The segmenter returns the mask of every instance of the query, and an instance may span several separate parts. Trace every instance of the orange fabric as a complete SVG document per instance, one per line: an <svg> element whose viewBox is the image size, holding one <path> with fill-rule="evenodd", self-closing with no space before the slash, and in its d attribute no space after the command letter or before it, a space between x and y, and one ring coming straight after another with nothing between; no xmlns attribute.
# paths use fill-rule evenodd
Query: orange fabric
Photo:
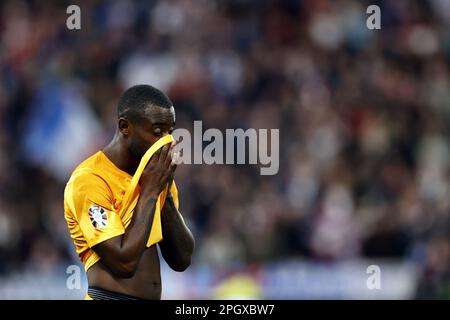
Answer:
<svg viewBox="0 0 450 320"><path fill-rule="evenodd" d="M133 177L116 167L101 150L81 163L72 174L66 186L64 194L64 214L70 233L75 245L77 253L85 267L86 271L101 258L90 248L97 244L124 233L126 228L130 224L134 209L139 199L140 191L138 183L141 175L146 165L153 154L164 145L173 141L172 135L166 135L155 143L144 155ZM147 244L147 248L162 240L161 210L164 205L168 187L159 196L156 205L153 222ZM175 204L178 209L178 191L174 181L171 188Z"/></svg>

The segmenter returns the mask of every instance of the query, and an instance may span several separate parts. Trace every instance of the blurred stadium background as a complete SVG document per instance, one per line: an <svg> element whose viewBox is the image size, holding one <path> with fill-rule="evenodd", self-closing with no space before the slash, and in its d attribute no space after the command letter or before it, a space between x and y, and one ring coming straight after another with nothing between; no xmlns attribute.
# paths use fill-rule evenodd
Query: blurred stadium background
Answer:
<svg viewBox="0 0 450 320"><path fill-rule="evenodd" d="M450 174L449 167L450 75L450 0L351 1L347 0L273 0L65 1L18 1L1 1L0 22L0 299L79 299L85 295L86 285L84 274L80 291L66 288L67 266L80 265L63 218L63 187L75 165L107 143L114 132L116 101L123 90L136 83L148 83L165 90L175 103L178 126L192 130L193 120L202 120L205 128L280 128L280 170L277 176L260 176L257 166L185 165L178 167L176 179L181 191L181 208L198 241L193 264L185 273L176 273L163 266L163 299L233 298L238 297L281 299L393 299L450 298ZM66 7L72 3L81 6L81 31L70 31L66 29ZM366 29L366 7L372 3L381 6L382 30ZM381 267L381 290L369 290L366 285L368 265Z"/></svg>

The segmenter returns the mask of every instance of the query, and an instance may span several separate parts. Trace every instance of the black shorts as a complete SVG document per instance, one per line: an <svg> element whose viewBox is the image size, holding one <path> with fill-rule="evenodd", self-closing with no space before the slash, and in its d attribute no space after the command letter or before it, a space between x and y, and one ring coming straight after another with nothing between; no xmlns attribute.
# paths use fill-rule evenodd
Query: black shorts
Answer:
<svg viewBox="0 0 450 320"><path fill-rule="evenodd" d="M94 300L146 300L144 299L125 294L121 293L114 292L97 287L89 287L88 290L88 296Z"/></svg>

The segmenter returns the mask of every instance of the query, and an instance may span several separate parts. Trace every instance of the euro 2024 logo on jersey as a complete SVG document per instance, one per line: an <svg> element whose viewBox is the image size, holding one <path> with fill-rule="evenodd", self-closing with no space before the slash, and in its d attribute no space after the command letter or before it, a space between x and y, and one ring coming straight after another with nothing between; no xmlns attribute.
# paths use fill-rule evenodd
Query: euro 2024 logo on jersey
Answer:
<svg viewBox="0 0 450 320"><path fill-rule="evenodd" d="M107 225L108 221L106 210L102 207L97 205L94 205L89 208L89 214L91 222L96 229L101 229L105 227Z"/></svg>

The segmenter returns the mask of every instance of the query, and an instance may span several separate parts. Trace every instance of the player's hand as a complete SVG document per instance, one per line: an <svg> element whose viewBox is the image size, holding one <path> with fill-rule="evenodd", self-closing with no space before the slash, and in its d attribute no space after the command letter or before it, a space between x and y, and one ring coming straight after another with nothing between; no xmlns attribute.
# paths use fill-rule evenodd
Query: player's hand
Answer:
<svg viewBox="0 0 450 320"><path fill-rule="evenodd" d="M174 149L177 143L176 141L172 142L171 159L172 159L171 166L171 172L168 179L168 185L169 193L170 195L170 190L174 177L174 173L177 167L177 166L181 161L181 156L179 152L175 152Z"/></svg>
<svg viewBox="0 0 450 320"><path fill-rule="evenodd" d="M174 144L166 144L161 148L152 156L142 174L140 179L140 183L142 192L148 195L157 196L161 193L166 186L169 181L170 177L173 177L174 167L172 163L172 155Z"/></svg>

